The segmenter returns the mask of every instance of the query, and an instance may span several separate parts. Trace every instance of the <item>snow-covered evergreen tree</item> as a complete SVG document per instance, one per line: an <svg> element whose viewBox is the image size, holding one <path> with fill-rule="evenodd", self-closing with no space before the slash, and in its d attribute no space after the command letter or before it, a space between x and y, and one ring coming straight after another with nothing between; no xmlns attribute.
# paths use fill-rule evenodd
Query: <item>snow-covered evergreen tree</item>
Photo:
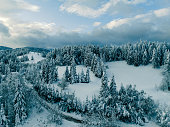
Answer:
<svg viewBox="0 0 170 127"><path fill-rule="evenodd" d="M164 76L162 80L161 86L160 87L163 91L166 90L170 91L170 52L167 57L167 64L165 66L165 70L163 74L164 74Z"/></svg>
<svg viewBox="0 0 170 127"><path fill-rule="evenodd" d="M100 91L100 98L102 101L106 100L107 96L108 98L109 91L108 82L108 78L106 72L107 71L105 71L102 77L101 82L102 83Z"/></svg>
<svg viewBox="0 0 170 127"><path fill-rule="evenodd" d="M152 58L152 64L154 68L159 68L160 66L160 64L158 58L157 51L154 47Z"/></svg>
<svg viewBox="0 0 170 127"><path fill-rule="evenodd" d="M85 83L85 75L83 70L82 68L80 79L81 83Z"/></svg>
<svg viewBox="0 0 170 127"><path fill-rule="evenodd" d="M69 82L70 80L70 75L69 70L67 65L66 67L65 74L65 78L66 82Z"/></svg>
<svg viewBox="0 0 170 127"><path fill-rule="evenodd" d="M5 116L5 112L3 104L1 104L0 117L0 126L4 127L8 127L8 120L6 114Z"/></svg>
<svg viewBox="0 0 170 127"><path fill-rule="evenodd" d="M53 81L54 82L58 81L58 68L55 68L54 66L53 73L53 77L52 75Z"/></svg>
<svg viewBox="0 0 170 127"><path fill-rule="evenodd" d="M149 59L148 54L146 48L143 54L142 61L143 66L144 65L147 65L149 63Z"/></svg>
<svg viewBox="0 0 170 127"><path fill-rule="evenodd" d="M116 87L117 87L116 84L115 79L113 74L111 81L109 91L110 89L110 93L112 97L113 97L117 96L117 92Z"/></svg>
<svg viewBox="0 0 170 127"><path fill-rule="evenodd" d="M90 82L90 76L89 71L89 67L87 67L87 69L85 77L85 82L88 83Z"/></svg>
<svg viewBox="0 0 170 127"><path fill-rule="evenodd" d="M68 81L67 83L65 77L67 76L63 75L61 82L60 81L59 85L62 89L63 91L68 85Z"/></svg>
<svg viewBox="0 0 170 127"><path fill-rule="evenodd" d="M21 77L18 77L18 79L16 79L16 89L14 101L14 105L15 119L15 125L17 125L23 123L26 118L27 118L27 114L26 103L25 97L23 89L23 85L21 79L22 81Z"/></svg>

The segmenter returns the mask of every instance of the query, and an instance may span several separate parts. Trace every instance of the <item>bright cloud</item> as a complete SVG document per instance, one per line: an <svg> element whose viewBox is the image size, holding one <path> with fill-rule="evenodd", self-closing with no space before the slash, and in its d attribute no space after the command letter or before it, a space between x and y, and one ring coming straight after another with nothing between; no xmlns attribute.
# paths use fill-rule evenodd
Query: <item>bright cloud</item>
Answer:
<svg viewBox="0 0 170 127"><path fill-rule="evenodd" d="M96 26L94 27L101 25L101 22L95 22L94 21L93 26Z"/></svg>
<svg viewBox="0 0 170 127"><path fill-rule="evenodd" d="M26 0L1 0L0 3L0 11L1 9L0 13L4 13L6 14L10 13L14 13L18 10L26 10L35 12L39 11L40 7L36 5L30 4L31 3L24 1Z"/></svg>
<svg viewBox="0 0 170 127"><path fill-rule="evenodd" d="M40 8L39 6L33 5L24 1L25 0L15 0L17 5L19 8L31 11L38 12Z"/></svg>
<svg viewBox="0 0 170 127"><path fill-rule="evenodd" d="M160 17L170 15L170 8L162 8L164 9L155 10L154 13L157 17Z"/></svg>
<svg viewBox="0 0 170 127"><path fill-rule="evenodd" d="M102 6L101 8L94 10L96 9L89 8L89 7L77 4L74 4L70 6L61 5L60 8L61 11L65 11L64 10L70 13L74 13L79 15L82 16L86 17L90 17L94 18L99 16L103 14L110 8L111 4L109 1L108 3L107 3L103 5Z"/></svg>
<svg viewBox="0 0 170 127"><path fill-rule="evenodd" d="M123 19L117 19L110 22L104 26L105 28L112 29L115 27L118 27L124 24L127 24L130 20L130 18L127 18Z"/></svg>
<svg viewBox="0 0 170 127"><path fill-rule="evenodd" d="M87 6L84 5L85 1L80 2L80 0L76 0L76 2L71 0L66 0L60 7L60 11L65 11L69 13L76 14L80 16L94 18L98 17L106 13L109 9L114 8L115 8L115 6L122 4L126 4L126 6L134 5L142 3L144 3L147 1L145 0L109 0L108 2L104 3L98 8L97 9L91 8ZM92 2L91 4L93 4ZM121 7L120 8L121 10Z"/></svg>

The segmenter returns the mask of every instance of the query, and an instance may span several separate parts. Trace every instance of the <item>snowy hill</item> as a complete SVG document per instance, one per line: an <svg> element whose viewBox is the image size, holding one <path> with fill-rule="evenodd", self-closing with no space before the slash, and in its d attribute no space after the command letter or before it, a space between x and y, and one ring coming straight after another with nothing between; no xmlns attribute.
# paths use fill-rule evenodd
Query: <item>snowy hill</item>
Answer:
<svg viewBox="0 0 170 127"><path fill-rule="evenodd" d="M24 62L27 63L31 64L36 63L44 59L41 55L40 53L34 52L29 52L29 54L24 55L24 56L28 56L29 61ZM17 57L19 58L24 57L22 56ZM33 61L32 59L33 56Z"/></svg>
<svg viewBox="0 0 170 127"><path fill-rule="evenodd" d="M0 50L8 50L13 49L8 47L3 46L0 46Z"/></svg>

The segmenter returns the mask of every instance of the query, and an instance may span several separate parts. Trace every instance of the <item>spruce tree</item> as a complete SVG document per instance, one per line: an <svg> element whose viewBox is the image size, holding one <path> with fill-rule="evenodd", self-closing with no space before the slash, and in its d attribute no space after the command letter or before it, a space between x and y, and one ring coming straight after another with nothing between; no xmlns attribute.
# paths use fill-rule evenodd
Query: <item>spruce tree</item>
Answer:
<svg viewBox="0 0 170 127"><path fill-rule="evenodd" d="M165 65L164 78L163 77L162 82L160 87L163 91L166 90L170 91L170 52L167 57L167 64Z"/></svg>
<svg viewBox="0 0 170 127"><path fill-rule="evenodd" d="M0 125L3 127L8 127L8 120L5 114L5 112L3 104L1 104L0 117Z"/></svg>
<svg viewBox="0 0 170 127"><path fill-rule="evenodd" d="M85 75L83 70L82 68L81 75L80 79L81 83L85 83Z"/></svg>
<svg viewBox="0 0 170 127"><path fill-rule="evenodd" d="M55 68L52 70L54 70L53 75L53 80L54 82L58 81L58 68L53 67Z"/></svg>
<svg viewBox="0 0 170 127"><path fill-rule="evenodd" d="M110 90L109 88L111 96L114 97L118 94L117 93L116 86L117 88L116 84L115 79L113 74L110 85Z"/></svg>
<svg viewBox="0 0 170 127"><path fill-rule="evenodd" d="M59 85L62 89L63 91L68 85L67 81L66 83L65 75L63 75L61 82Z"/></svg>
<svg viewBox="0 0 170 127"><path fill-rule="evenodd" d="M88 83L90 82L90 77L89 73L89 69L88 67L86 73L85 78L85 82Z"/></svg>
<svg viewBox="0 0 170 127"><path fill-rule="evenodd" d="M108 78L106 72L107 71L105 71L102 77L101 82L102 83L100 91L100 97L103 102L108 96L109 92L108 82Z"/></svg>
<svg viewBox="0 0 170 127"><path fill-rule="evenodd" d="M159 68L160 66L159 60L158 59L157 50L154 48L152 56L152 64L154 68Z"/></svg>
<svg viewBox="0 0 170 127"><path fill-rule="evenodd" d="M23 123L23 122L27 117L26 105L26 101L23 89L23 85L21 79L22 81L21 77L18 77L17 81L16 79L16 89L14 101L14 105L15 119L15 125L17 125Z"/></svg>
<svg viewBox="0 0 170 127"><path fill-rule="evenodd" d="M70 80L70 75L69 70L67 65L66 67L65 74L65 78L66 82L69 82Z"/></svg>
<svg viewBox="0 0 170 127"><path fill-rule="evenodd" d="M144 65L148 65L149 61L149 59L147 51L145 49L142 59L142 64Z"/></svg>

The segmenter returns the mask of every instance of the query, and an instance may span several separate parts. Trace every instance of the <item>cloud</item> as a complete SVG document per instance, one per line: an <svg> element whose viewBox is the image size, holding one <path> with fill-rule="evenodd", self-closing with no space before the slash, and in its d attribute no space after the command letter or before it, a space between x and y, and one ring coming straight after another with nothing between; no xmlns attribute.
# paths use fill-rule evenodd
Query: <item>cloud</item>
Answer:
<svg viewBox="0 0 170 127"><path fill-rule="evenodd" d="M130 18L126 18L122 19L117 19L110 22L105 25L105 28L111 29L115 27L118 27L124 24L127 24L130 20Z"/></svg>
<svg viewBox="0 0 170 127"><path fill-rule="evenodd" d="M24 0L1 0L0 3L0 14L6 16L10 14L13 14L19 12L17 11L26 10L35 12L39 11L40 7L36 5L31 4L27 2Z"/></svg>
<svg viewBox="0 0 170 127"><path fill-rule="evenodd" d="M77 4L74 4L70 6L61 5L60 8L61 11L67 11L69 13L74 13L80 16L89 17L90 17L94 18L99 16L103 14L110 8L111 4L109 1L108 3L107 3L103 5L102 6L101 8L94 10L96 9L89 8L89 7Z"/></svg>
<svg viewBox="0 0 170 127"><path fill-rule="evenodd" d="M154 14L158 17L160 17L170 15L170 8L165 8L161 9L154 11Z"/></svg>
<svg viewBox="0 0 170 127"><path fill-rule="evenodd" d="M36 12L38 12L40 8L39 6L30 4L31 3L28 3L23 0L15 0L18 7L19 8L31 11Z"/></svg>
<svg viewBox="0 0 170 127"><path fill-rule="evenodd" d="M137 41L141 39L143 40L158 41L165 41L170 42L170 19L169 8L163 8L157 10L146 12L148 13L142 13L132 16L115 19L104 24L103 19L102 22L94 22L92 26L99 26L94 28L94 30L86 32L82 32L83 29L89 29L84 26L78 26L74 29L69 30L62 27L58 27L56 23L50 22L52 23L42 22L22 22L10 17L6 16L1 16L0 12L0 45L2 44L8 46L16 47L31 46L47 48L51 48L58 47L65 45L84 44L89 44L93 43L102 44L119 44L129 42L133 42ZM85 16L91 16L93 17L98 16L104 12L100 13L95 11L95 6L90 6L85 4L84 6L89 8L79 8L85 10L92 9L88 12L93 11L96 13L86 15L84 11L80 12L76 9L71 13L78 13ZM102 5L99 9L103 8L108 3L102 3ZM70 4L64 6L67 10L67 6L71 8ZM126 4L135 4L135 2L129 1L132 2ZM81 2L76 4L83 6ZM124 1L125 4L128 1ZM141 1L138 1L138 5ZM111 3L114 4L119 4L117 3ZM121 0L117 0L118 2ZM74 1L80 1L76 0ZM83 0L81 1L87 1Z"/></svg>
<svg viewBox="0 0 170 127"><path fill-rule="evenodd" d="M10 36L8 27L6 26L0 22L0 33L6 36Z"/></svg>
<svg viewBox="0 0 170 127"><path fill-rule="evenodd" d="M110 10L111 14L117 14L119 12L123 12L124 8L126 8L127 11L132 6L139 4L144 3L147 1L145 0L109 0L106 2L102 2L98 0L96 1L101 4L96 7L92 6L97 4L95 3L97 2L92 2L88 0L64 0L64 2L62 1L60 2L63 2L60 7L60 11L65 11L72 14L76 14L80 16L91 18L95 18L100 16L104 14ZM124 7L123 9L122 6ZM95 1L97 0L93 0Z"/></svg>
<svg viewBox="0 0 170 127"><path fill-rule="evenodd" d="M147 0L122 0L126 3L131 4L138 4L147 2Z"/></svg>
<svg viewBox="0 0 170 127"><path fill-rule="evenodd" d="M95 27L100 25L102 23L100 22L95 22L94 21L93 26L95 26Z"/></svg>

